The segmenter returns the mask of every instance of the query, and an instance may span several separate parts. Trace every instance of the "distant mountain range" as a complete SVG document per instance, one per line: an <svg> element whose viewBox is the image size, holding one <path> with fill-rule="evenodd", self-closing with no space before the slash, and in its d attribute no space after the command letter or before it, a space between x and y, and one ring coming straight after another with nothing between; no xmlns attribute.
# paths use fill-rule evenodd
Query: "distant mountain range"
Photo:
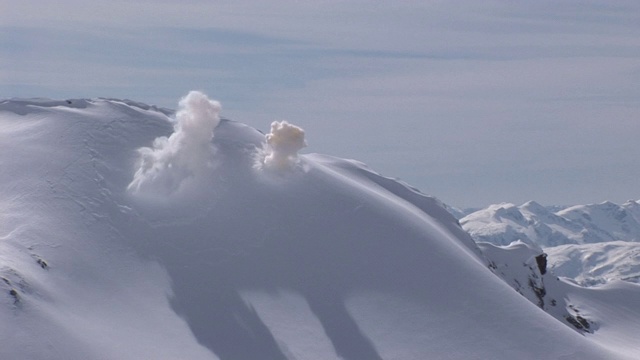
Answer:
<svg viewBox="0 0 640 360"><path fill-rule="evenodd" d="M517 241L542 249L548 256L550 270L557 276L566 277L583 286L599 285L612 280L623 280L631 282L640 282L640 201L631 200L619 205L608 201L599 204L579 205L567 207L556 206L548 207L531 201L519 206L509 203L495 204L481 210L469 211L449 209L454 215L460 216L460 223L477 243L489 243L499 246L506 246Z"/></svg>
<svg viewBox="0 0 640 360"><path fill-rule="evenodd" d="M477 241L487 242L499 245L507 245L516 240L520 240L528 244L543 247L548 247L571 244L584 244L597 243L621 240L626 241L640 241L640 202L631 200L619 205L608 201L599 204L579 205L563 208L557 211L539 204L534 201L530 201L520 206L508 203L496 204L480 210L467 214L460 219L460 223L467 232Z"/></svg>

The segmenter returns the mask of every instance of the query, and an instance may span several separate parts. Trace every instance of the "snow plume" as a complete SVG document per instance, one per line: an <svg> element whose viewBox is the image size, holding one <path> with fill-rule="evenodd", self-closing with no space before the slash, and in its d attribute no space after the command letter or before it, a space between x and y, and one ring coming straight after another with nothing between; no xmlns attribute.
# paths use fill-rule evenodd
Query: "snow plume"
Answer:
<svg viewBox="0 0 640 360"><path fill-rule="evenodd" d="M145 147L138 149L140 156L138 167L133 180L127 188L136 193L143 192L150 195L169 195L181 192L199 180L203 174L213 167L212 163L214 150L212 143L214 129L220 121L220 103L210 99L203 93L196 91L192 91L180 100L173 133L168 137L159 137L154 140L152 147Z"/></svg>
<svg viewBox="0 0 640 360"><path fill-rule="evenodd" d="M270 133L265 135L266 143L264 150L263 156L258 166L274 169L284 169L291 168L297 161L297 152L301 149L306 146L304 129L291 124L286 121L274 121L271 125L271 129Z"/></svg>

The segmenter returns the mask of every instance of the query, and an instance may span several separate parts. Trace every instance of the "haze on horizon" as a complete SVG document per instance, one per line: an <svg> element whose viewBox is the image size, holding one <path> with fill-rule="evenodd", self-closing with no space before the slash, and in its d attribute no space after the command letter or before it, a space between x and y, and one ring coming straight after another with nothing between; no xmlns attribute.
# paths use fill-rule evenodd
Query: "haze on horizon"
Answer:
<svg viewBox="0 0 640 360"><path fill-rule="evenodd" d="M633 1L558 1L512 2L443 1L367 2L311 1L231 2L189 1L91 2L68 0L49 2L0 0L0 98L25 97L73 98L82 97L126 98L173 109L188 90L198 89L223 103L221 117L242 121L268 133L265 124L286 119L305 128L308 146L305 150L361 160L387 176L398 177L449 204L462 208L506 201L518 204L532 199L544 204L584 204L609 200L620 203L630 199L640 199L638 158L640 125L640 3Z"/></svg>

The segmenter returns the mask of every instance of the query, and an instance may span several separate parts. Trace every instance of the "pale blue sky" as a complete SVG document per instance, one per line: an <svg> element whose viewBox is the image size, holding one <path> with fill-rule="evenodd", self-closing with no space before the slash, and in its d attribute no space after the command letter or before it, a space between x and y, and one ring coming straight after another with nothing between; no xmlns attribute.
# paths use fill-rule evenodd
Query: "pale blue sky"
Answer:
<svg viewBox="0 0 640 360"><path fill-rule="evenodd" d="M117 97L175 108L179 98L195 88L222 102L224 116L266 130L271 121L285 119L306 129L309 147L305 150L361 160L385 175L397 177L459 208L505 201L520 203L532 199L545 204L571 204L640 199L640 3L636 1L266 1L78 1L0 1L0 98L21 97Z"/></svg>

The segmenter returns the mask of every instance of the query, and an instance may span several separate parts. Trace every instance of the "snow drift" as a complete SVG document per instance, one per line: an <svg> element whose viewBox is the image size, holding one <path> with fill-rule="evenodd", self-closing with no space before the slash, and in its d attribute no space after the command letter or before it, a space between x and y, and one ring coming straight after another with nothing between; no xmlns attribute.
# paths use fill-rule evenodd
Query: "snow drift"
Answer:
<svg viewBox="0 0 640 360"><path fill-rule="evenodd" d="M538 359L542 358L631 359L640 353L633 334L638 334L637 289L630 284L585 293L569 288L562 292L601 328L587 335L552 317L492 273L482 252L439 202L398 181L381 176L361 163L317 154L295 154L303 142L302 132L293 131L294 146L274 147L282 159L296 162L305 171L255 171L255 159L266 141L264 134L243 124L218 118L219 105L201 96L189 94L173 120L167 112L136 103L114 100L76 100L64 101L12 100L0 102L0 142L3 146L0 197L0 290L0 358L95 359L216 359L229 360L280 359ZM176 203L195 194L197 211L184 213ZM169 200L155 203L144 200L149 196L165 196Z"/></svg>

